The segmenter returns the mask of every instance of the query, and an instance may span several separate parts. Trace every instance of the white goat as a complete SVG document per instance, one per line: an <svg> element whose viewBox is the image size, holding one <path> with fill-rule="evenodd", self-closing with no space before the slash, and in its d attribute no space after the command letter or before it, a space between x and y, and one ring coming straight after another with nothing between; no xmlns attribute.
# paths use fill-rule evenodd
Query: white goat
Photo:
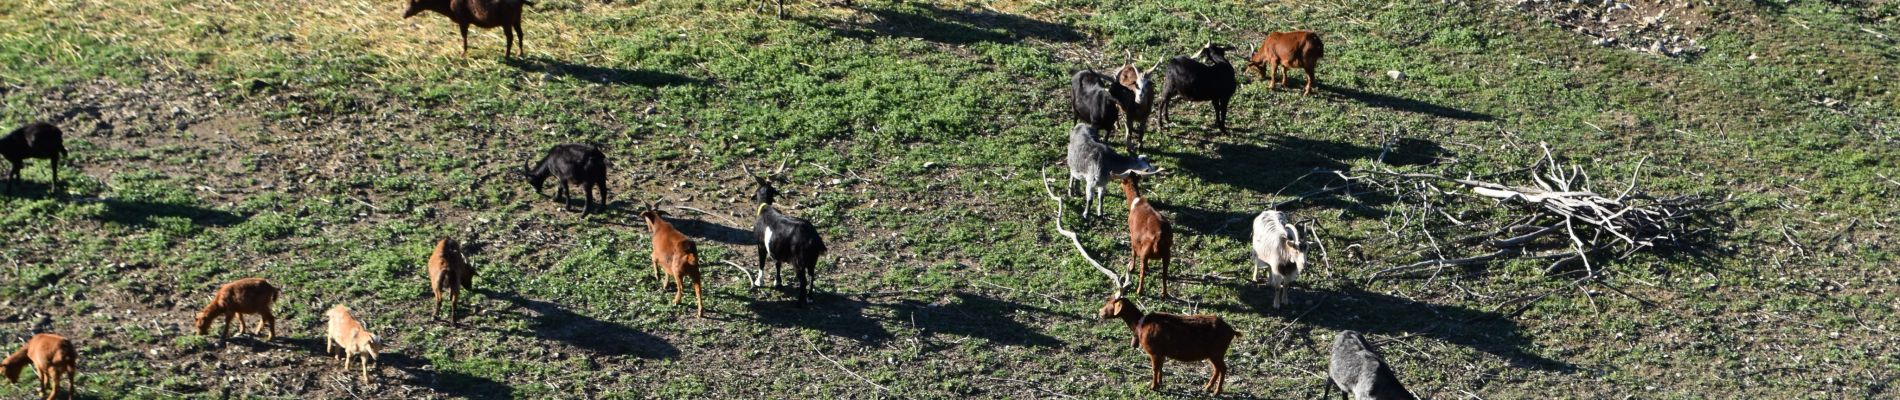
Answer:
<svg viewBox="0 0 1900 400"><path fill-rule="evenodd" d="M1300 242L1296 229L1288 223L1286 216L1278 211L1268 210L1261 213L1254 219L1253 224L1251 258L1254 265L1252 281L1258 283L1260 268L1266 268L1269 272L1268 284L1276 288L1272 307L1278 309L1286 300L1287 286L1293 282L1304 268L1306 255L1299 248Z"/></svg>

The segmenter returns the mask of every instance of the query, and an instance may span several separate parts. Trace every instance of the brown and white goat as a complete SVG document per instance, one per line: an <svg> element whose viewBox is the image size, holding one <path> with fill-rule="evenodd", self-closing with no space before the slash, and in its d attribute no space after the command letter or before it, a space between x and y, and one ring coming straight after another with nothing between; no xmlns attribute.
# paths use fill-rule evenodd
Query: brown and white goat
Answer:
<svg viewBox="0 0 1900 400"><path fill-rule="evenodd" d="M1271 32L1263 39L1262 43L1251 56L1245 68L1253 70L1264 80L1268 81L1270 88L1285 86L1286 79L1291 73L1293 68L1302 68L1307 76L1302 96L1309 95L1317 81L1314 72L1324 53L1322 41L1317 33L1310 31L1292 31L1290 32Z"/></svg>
<svg viewBox="0 0 1900 400"><path fill-rule="evenodd" d="M1140 295L1145 287L1149 261L1157 261L1162 265L1157 276L1162 296L1168 296L1166 277L1171 261L1172 233L1171 225L1139 193L1138 182L1141 176L1150 175L1160 171L1125 170L1121 175L1121 185L1125 195L1129 200L1129 229L1132 256L1130 260L1129 271L1139 276L1135 294Z"/></svg>
<svg viewBox="0 0 1900 400"><path fill-rule="evenodd" d="M244 323L243 314L257 314L261 319L252 334L262 333L267 324L270 328L265 340L273 340L275 335L275 318L271 310L273 304L280 294L280 290L262 278L253 277L240 279L221 286L212 302L197 315L195 322L199 335L207 334L211 325L221 316L224 320L225 324L220 336L228 339L234 318L242 334Z"/></svg>
<svg viewBox="0 0 1900 400"><path fill-rule="evenodd" d="M1116 69L1115 74L1118 83L1134 93L1133 102L1123 107L1124 138L1128 149L1131 154L1137 151L1148 127L1148 121L1154 107L1156 90L1149 76L1161 65L1158 63L1146 70L1139 70L1132 62Z"/></svg>
<svg viewBox="0 0 1900 400"><path fill-rule="evenodd" d="M42 333L32 336L24 346L0 363L4 368L4 374L10 382L17 383L20 372L29 362L33 367L39 381L39 390L45 393L45 399L52 400L59 392L60 379L64 378L68 385L67 398L72 399L77 390L76 379L76 364L78 355L74 345L64 337L54 334Z"/></svg>
<svg viewBox="0 0 1900 400"><path fill-rule="evenodd" d="M1286 301L1288 286L1295 281L1304 268L1306 260L1305 255L1299 248L1299 241L1296 230L1287 220L1284 214L1278 211L1269 210L1261 212L1253 221L1253 229L1251 241L1252 261L1254 265L1251 281L1258 282L1260 269L1267 269L1269 274L1267 283L1275 288L1276 292L1273 301L1273 307L1277 309Z"/></svg>
<svg viewBox="0 0 1900 400"><path fill-rule="evenodd" d="M330 354L334 345L342 350L337 356L344 359L343 369L346 373L351 360L359 355L363 356L361 377L364 383L368 382L367 370L370 362L377 359L377 354L383 347L381 339L363 327L362 323L350 315L351 309L344 305L338 303L326 312L327 323L326 354Z"/></svg>
<svg viewBox="0 0 1900 400"><path fill-rule="evenodd" d="M450 239L440 239L426 266L435 300L434 308L431 315L433 319L439 314L443 298L448 297L451 308L449 318L451 324L455 324L460 300L460 292L464 290L472 290L472 280L476 272L462 254L457 243Z"/></svg>
<svg viewBox="0 0 1900 400"><path fill-rule="evenodd" d="M695 287L696 317L703 317L703 298L701 294L701 283L702 277L698 262L696 244L662 218L666 214L649 204L646 210L640 214L650 229L653 244L652 259L655 270L655 276L660 278L661 290L665 290L670 279L674 285L676 294L672 304L677 306L683 295L684 278L690 278ZM666 277L659 277L663 271Z"/></svg>
<svg viewBox="0 0 1900 400"><path fill-rule="evenodd" d="M1133 301L1117 294L1111 297L1098 314L1101 319L1119 318L1128 325L1133 334L1132 345L1146 352L1151 360L1152 373L1151 390L1159 390L1161 386L1163 365L1167 359L1186 362L1208 361L1213 372L1204 389L1218 396L1224 386L1227 367L1224 357L1232 342L1242 334L1216 315L1180 315L1164 313L1143 313Z"/></svg>

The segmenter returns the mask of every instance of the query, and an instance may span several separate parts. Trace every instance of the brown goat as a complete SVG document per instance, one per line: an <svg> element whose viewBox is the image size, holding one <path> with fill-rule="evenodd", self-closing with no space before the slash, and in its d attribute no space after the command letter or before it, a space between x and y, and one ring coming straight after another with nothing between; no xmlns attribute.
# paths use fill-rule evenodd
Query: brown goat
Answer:
<svg viewBox="0 0 1900 400"><path fill-rule="evenodd" d="M1115 74L1118 83L1135 94L1134 101L1122 108L1124 137L1131 155L1136 150L1148 127L1148 122L1154 106L1156 90L1150 76L1161 64L1158 63L1146 70L1141 70L1132 62L1116 69Z"/></svg>
<svg viewBox="0 0 1900 400"><path fill-rule="evenodd" d="M1285 86L1285 80L1294 67L1303 69L1307 78L1301 96L1309 95L1317 81L1314 71L1324 53L1322 41L1317 33L1310 31L1270 32L1260 46L1251 56L1245 68L1256 71L1262 79L1269 82L1269 88Z"/></svg>
<svg viewBox="0 0 1900 400"><path fill-rule="evenodd" d="M525 57L525 39L521 27L521 19L524 6L533 6L532 2L525 0L409 0L409 5L402 17L407 19L424 11L434 11L445 16L458 25L462 39L462 56L467 57L469 25L474 25L485 29L499 27L503 27L506 45L504 57L511 56L519 43L520 53Z"/></svg>
<svg viewBox="0 0 1900 400"><path fill-rule="evenodd" d="M377 359L377 354L383 347L379 337L373 334L363 327L362 323L351 316L349 307L338 303L325 313L327 319L326 354L331 354L333 344L343 351L336 355L345 361L342 369L346 372L351 360L359 355L363 356L361 377L364 383L368 382L367 370L371 361Z"/></svg>
<svg viewBox="0 0 1900 400"><path fill-rule="evenodd" d="M1141 176L1150 175L1159 171L1148 172L1136 170L1127 170L1121 174L1121 185L1125 195L1129 200L1129 229L1132 256L1130 260L1129 270L1132 274L1138 271L1139 277L1135 294L1140 295L1144 289L1149 261L1157 261L1161 264L1158 279L1162 297L1168 295L1166 277L1171 261L1172 233L1171 225L1139 194L1138 182Z"/></svg>
<svg viewBox="0 0 1900 400"><path fill-rule="evenodd" d="M441 305L446 292L451 308L449 318L451 324L455 324L462 290L472 290L472 280L476 272L460 252L458 244L450 239L440 239L426 266L435 300L434 308L431 315L434 319L440 312Z"/></svg>
<svg viewBox="0 0 1900 400"><path fill-rule="evenodd" d="M1132 301L1118 295L1111 297L1099 313L1099 319L1121 318L1133 333L1132 346L1143 350L1150 356L1153 375L1150 390L1159 390L1161 386L1163 365L1166 359L1189 362L1207 360L1210 364L1213 373L1204 388L1217 396L1223 390L1227 367L1224 357L1232 342L1242 334L1216 315L1194 315L1186 316L1164 313L1143 313Z"/></svg>
<svg viewBox="0 0 1900 400"><path fill-rule="evenodd" d="M274 339L275 333L275 318L271 311L271 306L280 294L280 290L261 278L254 277L236 280L220 287L214 299L202 312L197 315L195 323L200 335L205 335L215 320L220 317L224 318L225 325L219 337L229 338L233 317L241 333L245 324L242 314L256 314L260 316L260 321L252 335L262 333L266 324L270 325L266 341Z"/></svg>
<svg viewBox="0 0 1900 400"><path fill-rule="evenodd" d="M666 214L649 204L646 211L640 214L650 229L653 239L652 259L654 264L656 278L663 271L666 277L660 277L661 290L665 291L669 278L675 287L676 295L672 305L677 306L683 295L684 278L690 278L695 287L696 317L703 317L703 298L701 294L701 283L702 277L698 262L696 244L685 236L662 218Z"/></svg>
<svg viewBox="0 0 1900 400"><path fill-rule="evenodd" d="M0 363L4 368L4 374L10 382L17 383L21 370L30 362L33 366L40 384L38 389L44 392L47 400L54 399L59 392L60 379L65 378L69 387L67 398L72 399L77 390L76 379L76 363L78 355L74 345L64 337L54 334L43 333L32 336L24 346Z"/></svg>

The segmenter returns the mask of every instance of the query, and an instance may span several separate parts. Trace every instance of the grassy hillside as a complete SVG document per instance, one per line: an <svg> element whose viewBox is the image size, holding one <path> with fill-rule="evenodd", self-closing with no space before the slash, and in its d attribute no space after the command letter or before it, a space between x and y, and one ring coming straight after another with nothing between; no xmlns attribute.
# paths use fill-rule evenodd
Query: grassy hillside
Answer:
<svg viewBox="0 0 1900 400"><path fill-rule="evenodd" d="M61 171L63 195L48 195L46 162L30 160L20 191L0 198L0 329L7 351L34 332L62 332L80 346L82 394L96 397L451 398L1111 398L1191 396L1208 372L1203 364L1171 364L1164 393L1146 391L1147 362L1120 323L1096 319L1110 286L1052 231L1054 213L1039 176L1062 176L1070 73L1190 53L1208 40L1248 48L1269 30L1314 29L1328 42L1319 91L1308 98L1243 77L1226 135L1213 131L1205 103L1177 107L1178 129L1151 135L1146 153L1170 172L1143 187L1178 230L1173 299L1141 298L1149 311L1218 313L1246 333L1229 355L1231 397L1300 398L1318 395L1335 331L1365 330L1414 391L1433 398L1616 397L1886 397L1900 371L1894 237L1900 176L1900 10L1893 1L1715 1L1677 8L1657 23L1688 26L1704 50L1672 58L1594 42L1543 8L1511 2L1255 2L1207 1L789 2L782 21L744 1L539 1L526 15L527 58L503 59L501 31L476 31L464 58L453 24L433 13L401 20L399 1L73 0L0 6L0 128L48 118L66 129L72 157ZM1616 264L1600 284L1544 276L1544 262L1523 259L1395 277L1375 272L1434 257L1435 233L1508 221L1498 205L1445 187L1447 209L1423 209L1416 199L1357 190L1296 197L1340 182L1318 170L1389 170L1479 177L1521 169L1543 156L1540 143L1599 179L1596 186L1718 198L1713 238L1691 255L1642 254ZM752 188L738 167L782 171L785 210L816 222L830 245L815 307L795 309L786 291L750 288L737 265L756 269L749 233ZM1247 283L1246 243L1251 215L1282 201L1330 252L1316 258L1288 308L1269 308L1271 291ZM535 193L511 175L553 144L599 142L612 160L613 209L586 219ZM647 202L696 208L672 212L708 261L707 318L695 320L649 277L647 233L633 212ZM286 287L277 341L199 336L189 322L221 282L262 275ZM423 264L437 237L464 239L480 275L461 329L430 320ZM346 301L392 346L367 386L322 354L322 310ZM1064 219L1109 266L1128 263L1119 194L1102 220ZM1389 142L1398 154L1435 162L1382 163ZM1517 315L1507 301L1551 292ZM31 384L0 386L0 397L26 397Z"/></svg>

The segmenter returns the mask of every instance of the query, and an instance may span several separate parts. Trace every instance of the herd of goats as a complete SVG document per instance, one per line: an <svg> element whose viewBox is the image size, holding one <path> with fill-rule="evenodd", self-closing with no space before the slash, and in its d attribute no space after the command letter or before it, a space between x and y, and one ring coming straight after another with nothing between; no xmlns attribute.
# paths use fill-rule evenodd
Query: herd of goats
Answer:
<svg viewBox="0 0 1900 400"><path fill-rule="evenodd" d="M1130 273L1139 276L1134 295L1142 295L1150 261L1160 263L1158 282L1162 297L1167 295L1166 276L1173 244L1171 225L1140 195L1139 180L1161 171L1143 157L1118 154L1102 137L1120 124L1129 153L1139 147L1157 96L1149 75L1164 64L1165 85L1159 99L1158 130L1166 127L1171 102L1181 100L1212 103L1216 127L1225 131L1227 104L1239 86L1235 70L1224 54L1233 48L1208 42L1193 57L1172 57L1144 71L1129 63L1110 74L1084 70L1072 76L1073 112L1079 122L1071 131L1068 144L1069 192L1074 195L1074 181L1083 181L1081 217L1087 219L1091 201L1099 218L1106 184L1117 179L1129 203ZM1145 313L1118 289L1098 312L1101 319L1120 319L1134 332L1131 345L1148 353L1152 368L1151 389L1160 389L1164 361L1209 362L1213 373L1203 389L1219 395L1227 372L1224 356L1233 340L1242 334L1218 316ZM812 222L783 213L773 206L778 193L772 181L744 169L757 185L754 233L761 275L767 258L773 261L775 285L782 285L783 264L792 263L798 306L808 305L817 265L827 248ZM539 194L550 177L560 180L554 198L570 210L569 185L581 186L581 215L592 213L596 200L607 205L607 157L596 145L563 144L552 147L540 161L518 174ZM1414 399L1375 349L1357 331L1340 331L1333 344L1328 381L1356 399ZM266 279L250 277L223 284L193 322L199 335L206 335L219 318L225 323L219 337L229 337L233 319L241 334L247 325L244 315L255 315L259 320L251 332L274 341L276 319L271 310L281 291ZM1254 218L1251 246L1255 282L1262 268L1268 271L1267 283L1275 289L1271 306L1279 308L1306 262L1296 230L1282 212L1267 210ZM664 213L650 203L639 213L652 235L651 261L663 291L671 284L677 307L689 279L694 287L696 316L703 314L700 264L695 243L665 220ZM1307 78L1301 95L1309 94L1315 84L1314 70L1324 51L1318 34L1307 31L1270 33L1245 64L1272 87L1283 86L1294 68L1304 69ZM13 383L30 362L48 399L57 396L62 377L73 388L78 353L71 341L52 333L38 333L0 365ZM519 40L522 0L411 0L404 17L435 10L461 25L464 55L467 48L467 26L504 27L511 54ZM449 300L448 323L457 324L461 291L472 290L475 271L454 239L439 239L425 266L435 304L431 317L440 319L443 299ZM60 128L38 121L15 129L0 139L0 153L12 165L8 193L18 187L24 159L50 159L53 193L58 193L58 167L66 152ZM383 348L383 341L355 318L347 305L338 304L327 311L326 352L342 359L344 371L360 356L363 381L369 381L369 366Z"/></svg>

